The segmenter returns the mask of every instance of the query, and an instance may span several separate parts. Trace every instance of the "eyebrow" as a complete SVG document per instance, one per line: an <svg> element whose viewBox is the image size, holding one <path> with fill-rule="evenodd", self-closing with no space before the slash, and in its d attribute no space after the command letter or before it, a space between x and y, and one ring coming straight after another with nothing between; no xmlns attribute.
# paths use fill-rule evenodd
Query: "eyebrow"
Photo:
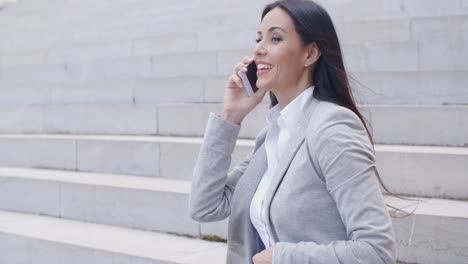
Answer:
<svg viewBox="0 0 468 264"><path fill-rule="evenodd" d="M278 26L273 26L269 28L268 31L269 32L270 32L274 30L278 29L286 33L288 32L284 29ZM262 32L260 31L256 32L259 34L262 34Z"/></svg>

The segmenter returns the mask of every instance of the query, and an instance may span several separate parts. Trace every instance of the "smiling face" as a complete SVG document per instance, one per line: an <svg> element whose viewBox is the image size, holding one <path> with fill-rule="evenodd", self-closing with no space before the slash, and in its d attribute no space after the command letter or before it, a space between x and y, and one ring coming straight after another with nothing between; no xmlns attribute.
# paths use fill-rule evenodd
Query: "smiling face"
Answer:
<svg viewBox="0 0 468 264"><path fill-rule="evenodd" d="M307 88L311 83L311 73L306 66L309 51L307 47L303 45L300 36L296 31L293 21L289 15L282 8L275 8L265 15L262 21L258 34L257 44L254 51L254 59L258 68L257 74L258 78L257 83L257 87L273 91L277 95L288 91ZM307 87L298 87L305 85Z"/></svg>

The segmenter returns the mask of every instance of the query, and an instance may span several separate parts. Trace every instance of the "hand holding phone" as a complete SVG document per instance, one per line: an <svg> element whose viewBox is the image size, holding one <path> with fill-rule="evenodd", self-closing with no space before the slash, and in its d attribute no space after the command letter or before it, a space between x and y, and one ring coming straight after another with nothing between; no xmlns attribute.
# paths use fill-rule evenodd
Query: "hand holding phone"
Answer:
<svg viewBox="0 0 468 264"><path fill-rule="evenodd" d="M267 89L257 89L256 83L257 79L256 72L257 74L257 67L253 59L245 56L240 63L236 64L233 73L227 81L224 98L222 118L232 123L239 125L248 113L250 112L260 103L267 92Z"/></svg>
<svg viewBox="0 0 468 264"><path fill-rule="evenodd" d="M247 70L247 72L239 71L239 75L242 81L244 87L249 97L252 97L258 89L256 85L257 79L257 74L256 76L257 68L256 63L252 61L251 63L246 66Z"/></svg>

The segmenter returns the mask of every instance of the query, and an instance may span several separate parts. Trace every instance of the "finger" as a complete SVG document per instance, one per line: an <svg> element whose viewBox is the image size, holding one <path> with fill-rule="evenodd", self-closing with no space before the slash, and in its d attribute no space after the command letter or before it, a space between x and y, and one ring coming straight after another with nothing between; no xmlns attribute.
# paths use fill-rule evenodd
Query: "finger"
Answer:
<svg viewBox="0 0 468 264"><path fill-rule="evenodd" d="M228 81L231 85L234 85L238 87L243 88L243 86L242 81L240 77L236 75L231 75L231 76Z"/></svg>
<svg viewBox="0 0 468 264"><path fill-rule="evenodd" d="M237 75L240 70L244 71L244 73L247 69L245 68L245 64L243 63L238 63L234 68L234 74L236 74Z"/></svg>
<svg viewBox="0 0 468 264"><path fill-rule="evenodd" d="M242 61L243 65L243 69L246 73L247 71L247 66L251 64L252 62L253 64L253 58L245 57L244 58Z"/></svg>
<svg viewBox="0 0 468 264"><path fill-rule="evenodd" d="M244 87L241 79L238 75L233 75L232 81L233 80L237 85L237 86L242 88Z"/></svg>
<svg viewBox="0 0 468 264"><path fill-rule="evenodd" d="M256 264L258 259L258 252L257 254L253 256L252 260L254 264Z"/></svg>
<svg viewBox="0 0 468 264"><path fill-rule="evenodd" d="M245 56L242 60L242 62L245 66L245 64L249 64L253 62L253 58L251 58L247 56Z"/></svg>
<svg viewBox="0 0 468 264"><path fill-rule="evenodd" d="M253 58L247 56L245 57L244 57L240 63L236 64L236 66L234 68L234 73L236 73L237 74L239 70L246 72L247 70L246 66L253 62Z"/></svg>

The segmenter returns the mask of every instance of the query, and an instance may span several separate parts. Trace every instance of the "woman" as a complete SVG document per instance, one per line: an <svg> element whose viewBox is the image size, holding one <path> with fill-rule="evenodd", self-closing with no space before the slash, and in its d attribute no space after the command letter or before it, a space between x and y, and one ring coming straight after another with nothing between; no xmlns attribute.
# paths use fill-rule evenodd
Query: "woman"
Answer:
<svg viewBox="0 0 468 264"><path fill-rule="evenodd" d="M233 75L228 80L224 98L224 112L219 116L211 113L193 176L191 199L191 217L200 222L218 221L229 217L227 263L284 264L377 263L395 263L395 243L391 221L380 189L371 138L353 100L343 63L340 47L331 19L325 10L311 1L299 0L285 0L272 3L264 8L253 59L247 57L235 67ZM267 116L268 126L256 137L254 151L228 174L232 154L242 120L262 99L268 91L272 99L272 106ZM247 96L238 74L239 70L245 71L247 63L257 63L257 93L251 97Z"/></svg>

